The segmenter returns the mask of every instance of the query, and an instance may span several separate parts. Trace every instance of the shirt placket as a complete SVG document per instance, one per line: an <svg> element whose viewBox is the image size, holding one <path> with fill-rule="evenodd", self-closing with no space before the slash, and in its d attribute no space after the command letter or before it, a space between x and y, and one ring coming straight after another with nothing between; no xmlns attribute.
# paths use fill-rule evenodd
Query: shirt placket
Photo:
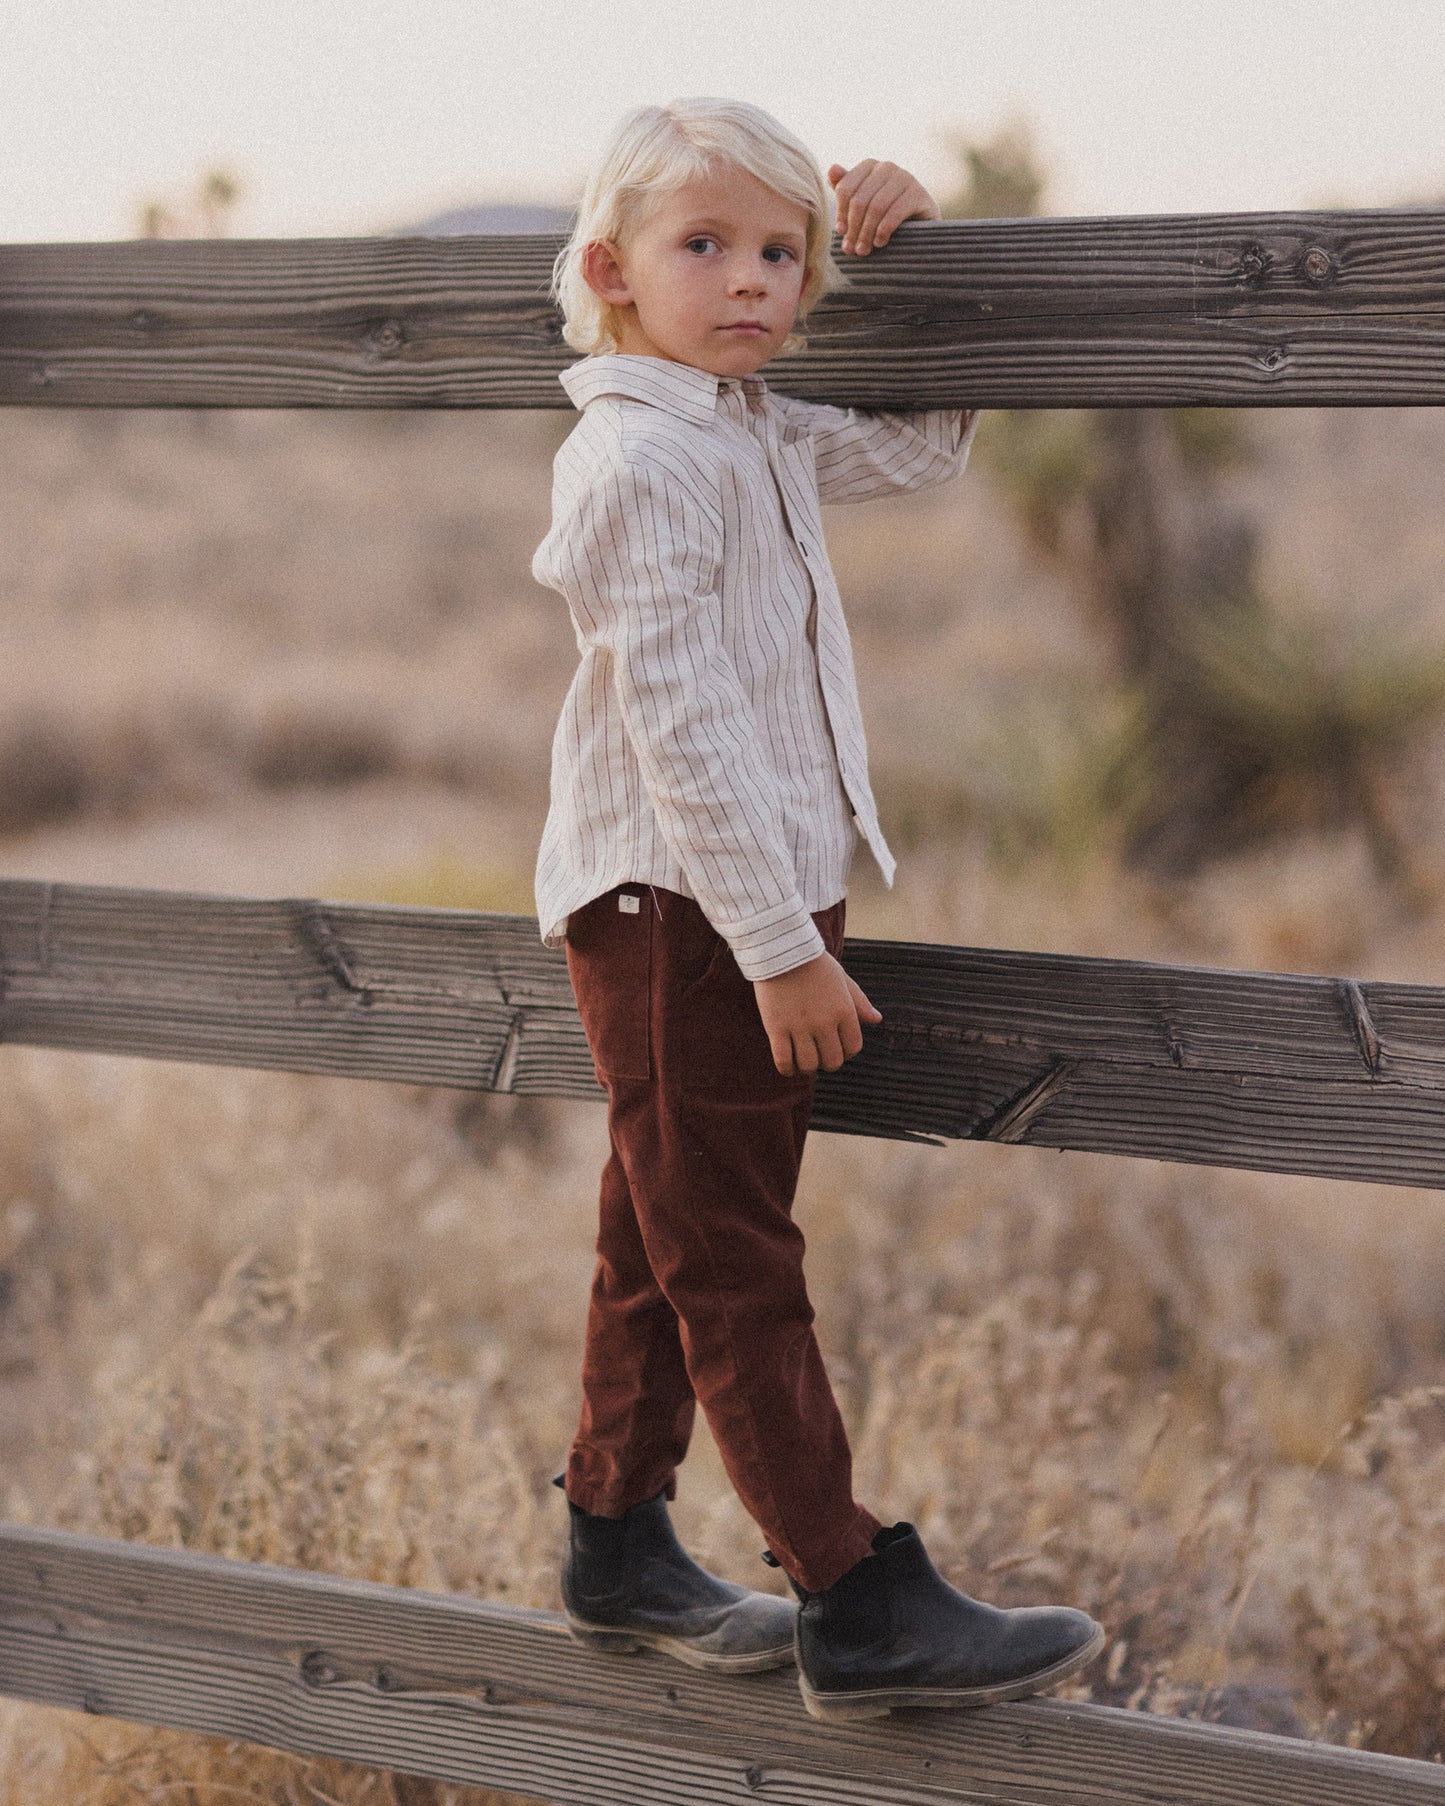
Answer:
<svg viewBox="0 0 1445 1806"><path fill-rule="evenodd" d="M752 429L762 438L787 527L811 579L810 640L815 650L821 694L844 788L861 829L886 878L890 880L896 863L882 834L866 770L865 735L857 702L850 640L819 532L806 501L806 479L810 454L804 431L783 427L759 409ZM846 674L841 691L835 672Z"/></svg>

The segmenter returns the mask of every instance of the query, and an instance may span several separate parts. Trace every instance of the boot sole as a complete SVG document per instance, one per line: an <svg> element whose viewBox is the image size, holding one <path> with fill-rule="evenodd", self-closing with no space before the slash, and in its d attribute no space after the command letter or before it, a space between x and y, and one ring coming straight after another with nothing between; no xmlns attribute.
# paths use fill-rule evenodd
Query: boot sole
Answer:
<svg viewBox="0 0 1445 1806"><path fill-rule="evenodd" d="M1097 1656L1106 1641L1103 1627L1097 1624L1090 1640L1061 1661L1014 1681L973 1688L947 1689L922 1687L877 1689L828 1694L815 1693L800 1671L799 1687L806 1710L816 1720L836 1723L883 1717L896 1709L941 1708L969 1709L1025 1697L1051 1687L1081 1669Z"/></svg>
<svg viewBox="0 0 1445 1806"><path fill-rule="evenodd" d="M622 1630L589 1624L568 1616L567 1627L572 1639L585 1647L612 1654L630 1654L650 1649L663 1653L699 1670L729 1674L763 1672L792 1665L796 1657L792 1640L761 1651L727 1654L706 1651L686 1639L673 1637L657 1632Z"/></svg>

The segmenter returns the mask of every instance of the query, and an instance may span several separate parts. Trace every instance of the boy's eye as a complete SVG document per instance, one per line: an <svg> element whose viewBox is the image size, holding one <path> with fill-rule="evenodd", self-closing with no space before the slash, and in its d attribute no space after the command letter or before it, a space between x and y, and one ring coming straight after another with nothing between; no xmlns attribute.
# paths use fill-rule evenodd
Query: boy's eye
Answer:
<svg viewBox="0 0 1445 1806"><path fill-rule="evenodd" d="M796 254L789 246L775 244L765 248L764 255L774 261L794 258ZM718 242L708 235L694 235L685 241L685 248L691 251L699 245L712 246Z"/></svg>

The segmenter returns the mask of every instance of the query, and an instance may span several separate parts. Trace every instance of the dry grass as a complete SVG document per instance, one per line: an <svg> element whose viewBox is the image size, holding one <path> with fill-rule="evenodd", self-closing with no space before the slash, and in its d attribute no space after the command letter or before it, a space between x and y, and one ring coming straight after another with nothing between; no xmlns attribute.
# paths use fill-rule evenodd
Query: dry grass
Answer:
<svg viewBox="0 0 1445 1806"><path fill-rule="evenodd" d="M1260 1713L1259 1685L1287 1687L1307 1728L1381 1747L1433 1751L1439 1739L1356 1622L1400 1664L1430 1662L1445 1596L1431 1533L1440 1426L1418 1413L1341 1435L1383 1396L1441 1380L1438 1329L1445 1277L1437 1200L1423 1195L972 1147L937 1152L818 1137L800 1198L825 1346L856 1441L860 1493L889 1515L912 1517L959 1582L1004 1603L1066 1597L1101 1613L1114 1635L1110 1662L1077 1695L1176 1710ZM602 1116L586 1105L500 1106L479 1137L475 1108L441 1092L153 1065L7 1050L0 1183L10 1282L4 1345L17 1418L6 1427L11 1514L181 1546L553 1605L560 1518L551 1486L571 1426ZM127 1788L191 1776L307 1799L301 1763L146 1733L86 1725L12 1709L10 1773L66 1749L64 1799L123 1800ZM757 1540L704 1438L690 1465L679 1517L702 1558L761 1585ZM363 1777L311 1773L334 1798L367 1799Z"/></svg>
<svg viewBox="0 0 1445 1806"><path fill-rule="evenodd" d="M1067 1598L1105 1617L1112 1649L1077 1696L1245 1720L1419 1756L1444 1753L1445 1575L1438 1557L1444 1432L1445 1208L1435 1194L969 1146L934 1151L820 1136L809 1149L800 1198L823 1342L856 1442L860 1494L883 1514L912 1517L959 1582L999 1602ZM599 1110L318 1079L150 1065L4 1048L0 1052L0 1443L10 1515L254 1558L553 1605L561 1510L551 1486L572 1426L603 1124ZM550 730L574 651L556 605L524 576L546 513L541 461L567 419L239 416L211 422L0 417L6 658L0 666L0 767L32 774L13 815L75 822L0 845L0 871L526 908L525 824L539 821ZM1186 893L1120 871L1090 774L1042 733L1038 756L1007 737L1029 698L1040 713L1102 677L1090 642L976 483L829 521L855 623L885 811L913 809L912 849L891 895L859 864L852 932L1442 981L1445 941L1436 911L1391 900L1357 840L1308 840L1218 868ZM438 1803L461 1793L205 1741L9 1706L0 1716L0 1792L38 1806L145 1799ZM687 1468L678 1519L699 1556L752 1585L777 1584L703 1434ZM380 833L375 771L475 811L472 842ZM1274 557L1319 555L1307 530L1330 486L1287 468ZM1445 546L1422 529L1379 581L1397 591L1445 566ZM1440 783L1432 765L1400 803L1426 824ZM1111 745L1075 701L1081 749ZM1325 441L1295 461L1332 469Z"/></svg>

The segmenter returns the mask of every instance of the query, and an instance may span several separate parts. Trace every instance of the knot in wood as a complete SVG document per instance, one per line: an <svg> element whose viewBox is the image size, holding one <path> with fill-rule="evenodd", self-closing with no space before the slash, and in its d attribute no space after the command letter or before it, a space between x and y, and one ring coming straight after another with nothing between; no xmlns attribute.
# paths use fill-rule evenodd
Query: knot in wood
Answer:
<svg viewBox="0 0 1445 1806"><path fill-rule="evenodd" d="M1319 247L1312 247L1306 254L1303 263L1304 274L1309 281L1316 284L1322 284L1330 280L1334 272L1333 261L1327 251Z"/></svg>
<svg viewBox="0 0 1445 1806"><path fill-rule="evenodd" d="M374 1683L376 1689L384 1693L398 1693L404 1690L404 1682L396 1672L383 1664L375 1670Z"/></svg>
<svg viewBox="0 0 1445 1806"><path fill-rule="evenodd" d="M383 356L394 355L402 349L405 343L405 334L402 325L397 320L388 320L383 322L374 329L369 338L370 349Z"/></svg>
<svg viewBox="0 0 1445 1806"><path fill-rule="evenodd" d="M1269 253L1262 245L1246 246L1240 257L1239 270L1240 277L1245 286L1259 286L1265 280L1271 260Z"/></svg>
<svg viewBox="0 0 1445 1806"><path fill-rule="evenodd" d="M744 1781L749 1791L758 1791L763 1787L764 1773L761 1765L753 1764L746 1768L744 1775Z"/></svg>
<svg viewBox="0 0 1445 1806"><path fill-rule="evenodd" d="M337 1672L328 1661L323 1652L312 1651L304 1655L299 1665L300 1673L303 1683L309 1687L319 1687L333 1683L339 1678Z"/></svg>

